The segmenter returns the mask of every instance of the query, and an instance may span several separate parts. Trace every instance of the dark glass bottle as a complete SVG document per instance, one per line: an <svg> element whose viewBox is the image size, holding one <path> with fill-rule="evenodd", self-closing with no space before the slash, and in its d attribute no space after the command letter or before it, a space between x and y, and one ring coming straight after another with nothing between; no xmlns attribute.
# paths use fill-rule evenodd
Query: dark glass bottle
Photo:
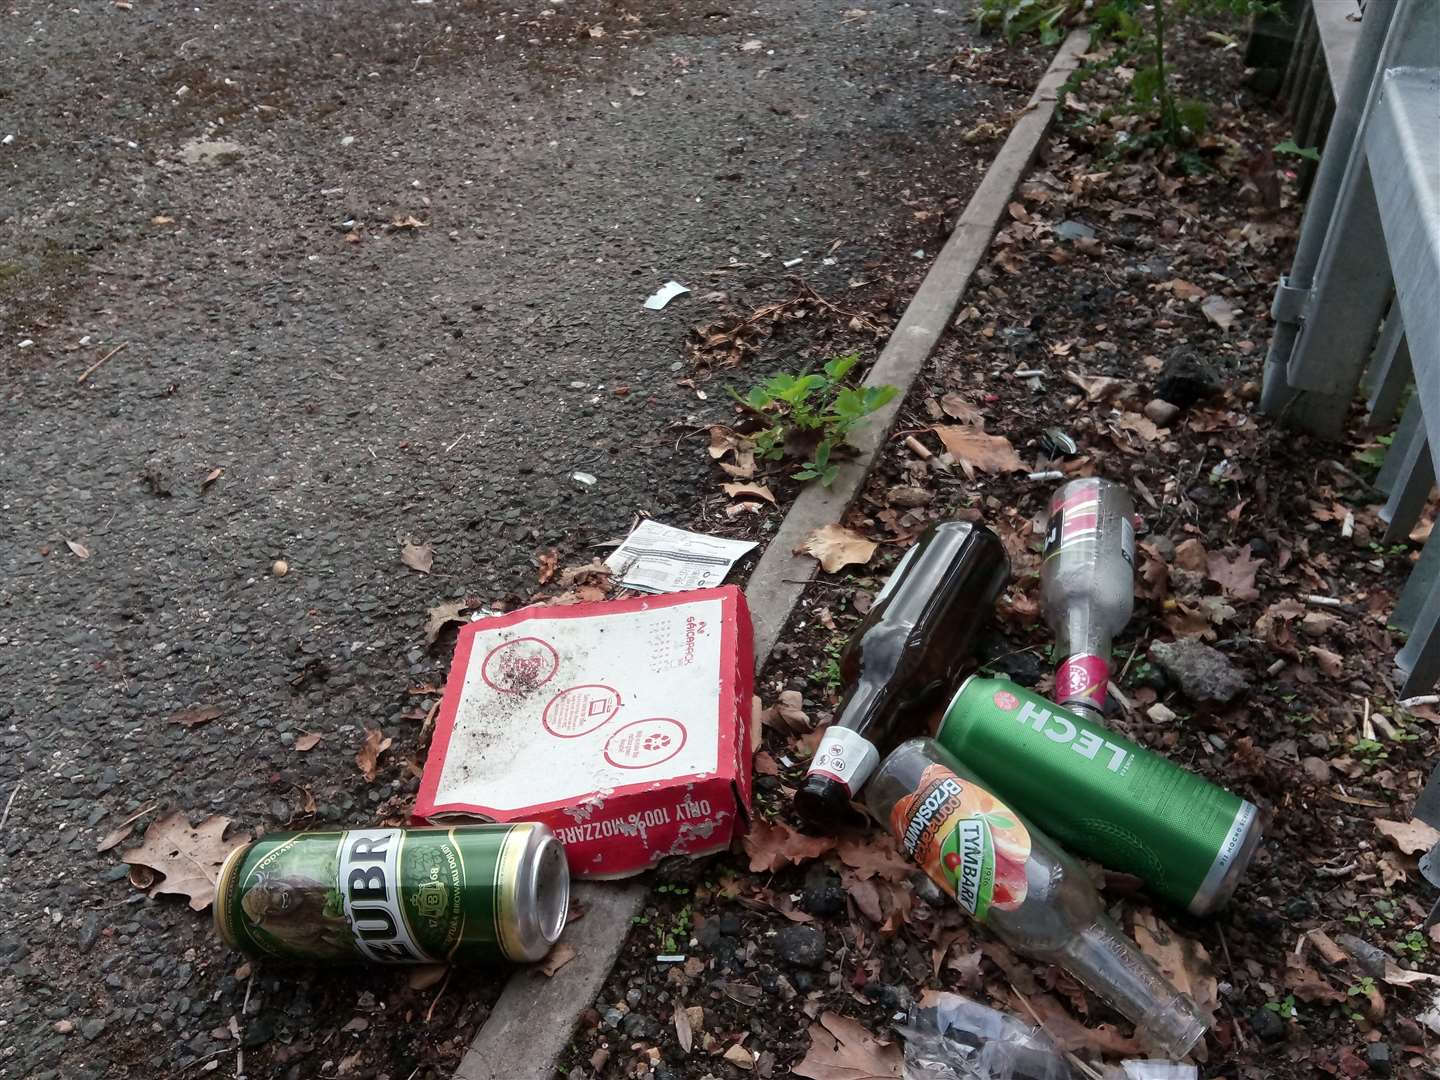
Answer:
<svg viewBox="0 0 1440 1080"><path fill-rule="evenodd" d="M878 763L880 754L896 745L906 735L905 722L917 704L955 683L972 651L977 630L989 616L1009 577L1009 563L1001 540L987 528L965 521L946 521L930 527L900 561L840 658L840 671L846 689L832 725L825 731L794 801L799 815L816 827L833 827L851 816L850 804Z"/></svg>

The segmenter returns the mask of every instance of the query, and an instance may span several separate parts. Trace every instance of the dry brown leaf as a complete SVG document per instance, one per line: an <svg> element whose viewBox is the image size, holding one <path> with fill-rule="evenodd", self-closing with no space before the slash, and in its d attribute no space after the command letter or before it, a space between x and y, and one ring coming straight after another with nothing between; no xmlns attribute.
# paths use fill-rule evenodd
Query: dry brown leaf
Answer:
<svg viewBox="0 0 1440 1080"><path fill-rule="evenodd" d="M730 1046L722 1055L725 1060L745 1071L754 1071L754 1055L741 1044L737 1043Z"/></svg>
<svg viewBox="0 0 1440 1080"><path fill-rule="evenodd" d="M811 1046L804 1059L790 1069L793 1075L813 1080L901 1080L903 1057L899 1046L882 1042L857 1022L830 1011L821 1014L820 1022L810 1027Z"/></svg>
<svg viewBox="0 0 1440 1080"><path fill-rule="evenodd" d="M940 425L932 429L944 445L946 450L957 460L975 469L992 473L1023 471L1025 467L1008 439L1003 436L986 434L977 427L964 425Z"/></svg>
<svg viewBox="0 0 1440 1080"><path fill-rule="evenodd" d="M874 924L879 924L884 918L878 888L874 881L850 877L846 882L845 890L859 911Z"/></svg>
<svg viewBox="0 0 1440 1080"><path fill-rule="evenodd" d="M555 945L542 963L538 966L538 970L547 977L552 977L575 958L577 954L576 950L569 944L562 942Z"/></svg>
<svg viewBox="0 0 1440 1080"><path fill-rule="evenodd" d="M401 560L405 565L419 572L429 574L433 563L433 547L428 544L417 544L407 539L402 547Z"/></svg>
<svg viewBox="0 0 1440 1080"><path fill-rule="evenodd" d="M1218 553L1209 553L1207 562L1209 578L1220 585L1225 594L1239 600L1254 600L1259 598L1259 592L1255 585L1256 572L1263 560L1255 559L1249 546L1237 548L1235 554L1229 557Z"/></svg>
<svg viewBox="0 0 1440 1080"><path fill-rule="evenodd" d="M1390 839L1400 851L1406 854L1419 854L1427 851L1440 841L1440 832L1424 822L1416 820L1401 822L1384 819L1376 819L1375 824L1380 833Z"/></svg>
<svg viewBox="0 0 1440 1080"><path fill-rule="evenodd" d="M183 710L172 714L168 719L169 723L180 725L188 729L200 726L213 720L223 715L223 710L215 706L204 706Z"/></svg>
<svg viewBox="0 0 1440 1080"><path fill-rule="evenodd" d="M1308 1002L1341 1002L1346 1000L1347 996L1344 992L1337 989L1323 976L1308 965L1295 952L1287 952L1286 959L1285 986L1296 998Z"/></svg>
<svg viewBox="0 0 1440 1080"><path fill-rule="evenodd" d="M726 454L737 450L749 442L732 429L721 425L715 425L708 429L710 437L709 450L710 457L714 460L718 460Z"/></svg>
<svg viewBox="0 0 1440 1080"><path fill-rule="evenodd" d="M754 451L750 449L742 449L736 453L735 464L721 461L719 465L722 470L734 480L747 480L753 477L756 469Z"/></svg>
<svg viewBox="0 0 1440 1080"><path fill-rule="evenodd" d="M693 1044L693 1030L688 1011L684 1006L677 1006L674 1010L673 1020L678 1043L683 1053L689 1054Z"/></svg>
<svg viewBox="0 0 1440 1080"><path fill-rule="evenodd" d="M404 215L396 215L392 220L392 228L397 230L416 229L429 227L429 223L420 220L413 215L408 214Z"/></svg>
<svg viewBox="0 0 1440 1080"><path fill-rule="evenodd" d="M760 713L761 724L789 734L799 734L811 731L813 727L810 717L803 708L803 696L799 691L787 690L779 694L776 704Z"/></svg>
<svg viewBox="0 0 1440 1080"><path fill-rule="evenodd" d="M133 825L136 820L155 809L158 803L151 803L129 816L105 836L96 847L96 853L102 853L115 847L129 836Z"/></svg>
<svg viewBox="0 0 1440 1080"><path fill-rule="evenodd" d="M558 562L558 551L552 548L548 551L544 552L537 556L538 583L542 585L547 584L553 577L556 571Z"/></svg>
<svg viewBox="0 0 1440 1080"><path fill-rule="evenodd" d="M90 549L81 543L67 539L65 542L70 551L80 559L85 560L89 558L91 554Z"/></svg>
<svg viewBox="0 0 1440 1080"><path fill-rule="evenodd" d="M1317 646L1310 646L1309 651L1325 674L1332 678L1338 678L1343 674L1344 662L1342 657L1330 650Z"/></svg>
<svg viewBox="0 0 1440 1080"><path fill-rule="evenodd" d="M441 982L445 977L449 969L446 964L424 964L411 967L408 972L408 985L411 990L422 991Z"/></svg>
<svg viewBox="0 0 1440 1080"><path fill-rule="evenodd" d="M294 749L299 752L307 752L313 749L321 741L322 733L309 733L299 736L294 743Z"/></svg>
<svg viewBox="0 0 1440 1080"><path fill-rule="evenodd" d="M855 879L862 880L877 876L891 882L905 881L914 870L913 866L899 855L887 833L868 833L859 835L847 835L839 839L835 846L836 854L844 865L853 870Z"/></svg>
<svg viewBox="0 0 1440 1080"><path fill-rule="evenodd" d="M378 729L367 729L361 749L356 753L355 760L367 782L373 782L376 778L379 756L392 745L392 739L384 737L382 730Z"/></svg>
<svg viewBox="0 0 1440 1080"><path fill-rule="evenodd" d="M427 645L433 645L444 628L451 623L462 623L466 621L465 614L470 608L464 600L445 602L428 609L425 633Z"/></svg>
<svg viewBox="0 0 1440 1080"><path fill-rule="evenodd" d="M757 819L743 838L742 845L750 860L751 873L774 872L788 865L797 864L816 858L833 848L836 841L831 837L809 837L780 822L768 822Z"/></svg>
<svg viewBox="0 0 1440 1080"><path fill-rule="evenodd" d="M1048 994L1037 994L1029 999L1029 1003L1043 1024L1044 1028L1062 1048L1072 1051L1089 1050L1096 1053L1120 1056L1134 1056L1141 1048L1136 1039L1124 1036L1112 1025L1104 1024L1088 1027L1075 1020L1056 998ZM1015 1014L1022 1016L1028 1015L1016 994Z"/></svg>
<svg viewBox="0 0 1440 1080"><path fill-rule="evenodd" d="M147 829L140 846L125 850L122 859L133 867L142 867L163 875L163 879L150 886L149 895L168 894L186 896L192 910L202 911L212 903L220 865L234 848L250 839L249 833L242 833L227 841L223 835L231 823L229 818L212 816L197 826L192 826L183 812L176 810L152 823Z"/></svg>
<svg viewBox="0 0 1440 1080"><path fill-rule="evenodd" d="M1146 442L1155 442L1162 437L1161 432L1155 423L1141 414L1132 412L1123 412L1119 420L1115 422L1117 427L1131 432L1137 435Z"/></svg>
<svg viewBox="0 0 1440 1080"><path fill-rule="evenodd" d="M1205 290L1182 279L1176 278L1160 284L1155 288L1167 290L1178 299L1185 301L1195 300L1207 295Z"/></svg>
<svg viewBox="0 0 1440 1080"><path fill-rule="evenodd" d="M1149 912L1137 912L1134 918L1134 937L1141 951L1151 958L1175 988L1190 995L1208 1025L1214 1022L1214 1012L1218 1007L1218 985L1209 954L1200 943L1180 935Z"/></svg>
<svg viewBox="0 0 1440 1080"><path fill-rule="evenodd" d="M944 395L940 400L940 407L946 415L958 421L962 424L979 426L983 427L984 419L979 409L969 402L960 394L952 392Z"/></svg>
<svg viewBox="0 0 1440 1080"><path fill-rule="evenodd" d="M810 533L796 553L808 553L817 559L826 573L834 573L845 566L854 564L863 565L868 563L874 555L878 545L856 531L837 524L832 524L817 529Z"/></svg>
<svg viewBox="0 0 1440 1080"><path fill-rule="evenodd" d="M1086 376L1074 371L1067 370L1063 373L1066 379L1084 391L1087 399L1091 403L1111 400L1123 396L1128 392L1130 384L1125 380L1108 376Z"/></svg>
<svg viewBox="0 0 1440 1080"><path fill-rule="evenodd" d="M1202 541L1196 538L1190 538L1175 546L1174 562L1176 566L1188 571L1204 573L1208 571L1208 555Z"/></svg>
<svg viewBox="0 0 1440 1080"><path fill-rule="evenodd" d="M736 499L754 497L775 504L776 500L768 486L760 484L730 483L721 485L723 490L728 497Z"/></svg>

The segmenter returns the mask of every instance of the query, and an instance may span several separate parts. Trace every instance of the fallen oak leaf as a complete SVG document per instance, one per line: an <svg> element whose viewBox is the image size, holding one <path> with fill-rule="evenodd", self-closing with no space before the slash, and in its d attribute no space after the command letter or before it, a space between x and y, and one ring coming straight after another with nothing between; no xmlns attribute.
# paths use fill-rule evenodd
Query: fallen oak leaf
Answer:
<svg viewBox="0 0 1440 1080"><path fill-rule="evenodd" d="M984 418L979 409L969 402L960 394L952 392L942 396L939 403L942 410L946 415L958 421L962 424L983 427Z"/></svg>
<svg viewBox="0 0 1440 1080"><path fill-rule="evenodd" d="M392 745L393 740L385 737L380 728L367 729L363 744L355 756L355 760L367 782L372 782L376 779L379 756Z"/></svg>
<svg viewBox="0 0 1440 1080"><path fill-rule="evenodd" d="M83 544L66 538L65 542L70 551L80 559L85 560L91 556L91 550Z"/></svg>
<svg viewBox="0 0 1440 1080"><path fill-rule="evenodd" d="M750 859L750 871L754 873L771 872L816 858L833 848L836 841L831 837L809 837L781 822L772 823L757 819L742 840L742 847Z"/></svg>
<svg viewBox="0 0 1440 1080"><path fill-rule="evenodd" d="M1056 998L1048 994L1037 994L1028 1000L1028 1004L1046 1032L1064 1049L1072 1051L1089 1050L1095 1053L1122 1056L1134 1056L1141 1048L1136 1039L1122 1035L1113 1025L1102 1023L1090 1028L1073 1018ZM1015 1012L1022 1012L1026 999L1016 991L1012 991L1016 1002L1023 1006Z"/></svg>
<svg viewBox="0 0 1440 1080"><path fill-rule="evenodd" d="M1025 467L1009 440L1003 436L986 434L976 427L960 425L939 425L931 429L940 439L945 448L955 459L972 468L991 473L1023 471Z"/></svg>
<svg viewBox="0 0 1440 1080"><path fill-rule="evenodd" d="M451 623L462 623L466 621L465 614L470 608L464 600L445 602L428 609L425 630L427 646L434 644L445 627Z"/></svg>
<svg viewBox="0 0 1440 1080"><path fill-rule="evenodd" d="M96 853L102 853L115 847L129 836L134 822L156 808L158 804L153 802L129 816L105 836L96 847Z"/></svg>
<svg viewBox="0 0 1440 1080"><path fill-rule="evenodd" d="M1207 1024L1213 1024L1215 1011L1218 1007L1218 984L1209 954L1200 943L1180 935L1149 912L1137 912L1134 918L1134 937L1141 951L1152 959L1177 990L1189 994Z"/></svg>
<svg viewBox="0 0 1440 1080"><path fill-rule="evenodd" d="M401 556L402 563L408 567L422 573L429 574L433 563L433 547L429 544L416 544L407 538L402 547Z"/></svg>
<svg viewBox="0 0 1440 1080"><path fill-rule="evenodd" d="M539 966L538 970L547 977L552 977L577 956L576 950L570 945L566 943L560 943L554 946L544 961Z"/></svg>
<svg viewBox="0 0 1440 1080"><path fill-rule="evenodd" d="M1210 579L1220 585L1225 594L1239 600L1256 600L1261 595L1255 585L1256 572L1263 561L1255 558L1247 545L1238 549L1232 557L1217 553L1210 553L1207 557L1207 572Z"/></svg>
<svg viewBox="0 0 1440 1080"><path fill-rule="evenodd" d="M168 719L169 723L178 724L188 729L200 726L213 720L223 715L223 710L215 706L204 706L179 711L171 715Z"/></svg>
<svg viewBox="0 0 1440 1080"><path fill-rule="evenodd" d="M776 499L767 485L759 484L731 483L722 485L722 489L729 498L740 499L750 497L762 499L775 505Z"/></svg>
<svg viewBox="0 0 1440 1080"><path fill-rule="evenodd" d="M322 733L309 733L300 736L294 740L294 749L299 752L307 752L315 748L320 742L322 737Z"/></svg>
<svg viewBox="0 0 1440 1080"><path fill-rule="evenodd" d="M1418 854L1427 851L1440 841L1440 831L1421 821L1402 822L1384 819L1376 819L1375 824L1379 832L1392 841L1399 850L1406 854Z"/></svg>
<svg viewBox="0 0 1440 1080"><path fill-rule="evenodd" d="M794 552L809 554L818 560L826 573L834 573L845 566L855 564L861 565L868 564L879 545L858 532L836 523L816 529L809 534L802 545Z"/></svg>
<svg viewBox="0 0 1440 1080"><path fill-rule="evenodd" d="M227 856L238 845L249 841L251 835L247 831L226 842L223 835L232 822L227 817L213 816L193 827L183 812L176 810L152 823L147 829L140 846L126 850L121 858L129 865L163 875L163 879L149 886L149 895L169 894L187 896L191 910L202 911L213 902L219 869Z"/></svg>
<svg viewBox="0 0 1440 1080"><path fill-rule="evenodd" d="M791 1074L811 1080L898 1080L902 1077L903 1057L899 1046L881 1041L856 1021L827 1010L821 1014L819 1023L810 1027L811 1046L802 1062L791 1067Z"/></svg>
<svg viewBox="0 0 1440 1080"><path fill-rule="evenodd" d="M901 857L885 833L875 834L847 835L836 841L835 854L845 866L854 871L854 877L861 881L877 876L887 881L898 882L906 880L914 870L913 865Z"/></svg>

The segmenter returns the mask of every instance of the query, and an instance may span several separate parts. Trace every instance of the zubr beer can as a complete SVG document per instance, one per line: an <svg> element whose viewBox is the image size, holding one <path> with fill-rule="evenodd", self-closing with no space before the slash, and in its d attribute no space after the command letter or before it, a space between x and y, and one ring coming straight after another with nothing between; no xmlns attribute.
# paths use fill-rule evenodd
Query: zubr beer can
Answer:
<svg viewBox="0 0 1440 1080"><path fill-rule="evenodd" d="M1160 897L1203 916L1227 903L1260 842L1262 826L1256 806L1081 716L1006 680L971 677L963 683L942 718L936 740L1034 823L1072 851L1141 878Z"/></svg>
<svg viewBox="0 0 1440 1080"><path fill-rule="evenodd" d="M383 828L270 835L232 851L221 868L213 910L218 931L227 944L252 955L298 961L372 961L384 963L432 963L540 960L559 937L569 910L569 872L563 849L545 824L521 823L440 828Z"/></svg>

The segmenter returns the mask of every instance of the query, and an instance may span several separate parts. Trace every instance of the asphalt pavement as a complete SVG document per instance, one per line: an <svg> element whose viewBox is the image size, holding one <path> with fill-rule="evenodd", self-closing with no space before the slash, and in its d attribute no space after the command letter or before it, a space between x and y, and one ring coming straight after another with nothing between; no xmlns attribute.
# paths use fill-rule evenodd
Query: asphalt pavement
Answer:
<svg viewBox="0 0 1440 1080"><path fill-rule="evenodd" d="M0 926L0 1077L261 1076L447 1077L498 988L497 977L471 976L437 993L390 974L246 970L180 897L147 897L119 857L164 810L233 819L235 832L373 821L413 793L418 745L410 687L443 681L448 656L425 646L426 609L458 597L519 602L536 589L535 554L555 546L566 563L585 562L644 513L684 526L714 484L702 441L678 435L730 414L719 380L702 400L690 385L687 337L693 324L791 294L793 274L834 295L925 249L922 214L972 185L988 155L959 136L1030 88L973 84L952 61L970 41L965 14L927 4L608 2L262 4L15 3L0 18L0 809L0 889L11 915ZM396 740L370 784L353 761L366 726ZM657 313L643 299L672 277L693 289ZM399 562L407 539L434 547L428 576ZM151 803L129 839L97 853L102 836ZM220 715L191 729L170 718L207 705ZM795 362L804 336L778 347L773 363Z"/></svg>

